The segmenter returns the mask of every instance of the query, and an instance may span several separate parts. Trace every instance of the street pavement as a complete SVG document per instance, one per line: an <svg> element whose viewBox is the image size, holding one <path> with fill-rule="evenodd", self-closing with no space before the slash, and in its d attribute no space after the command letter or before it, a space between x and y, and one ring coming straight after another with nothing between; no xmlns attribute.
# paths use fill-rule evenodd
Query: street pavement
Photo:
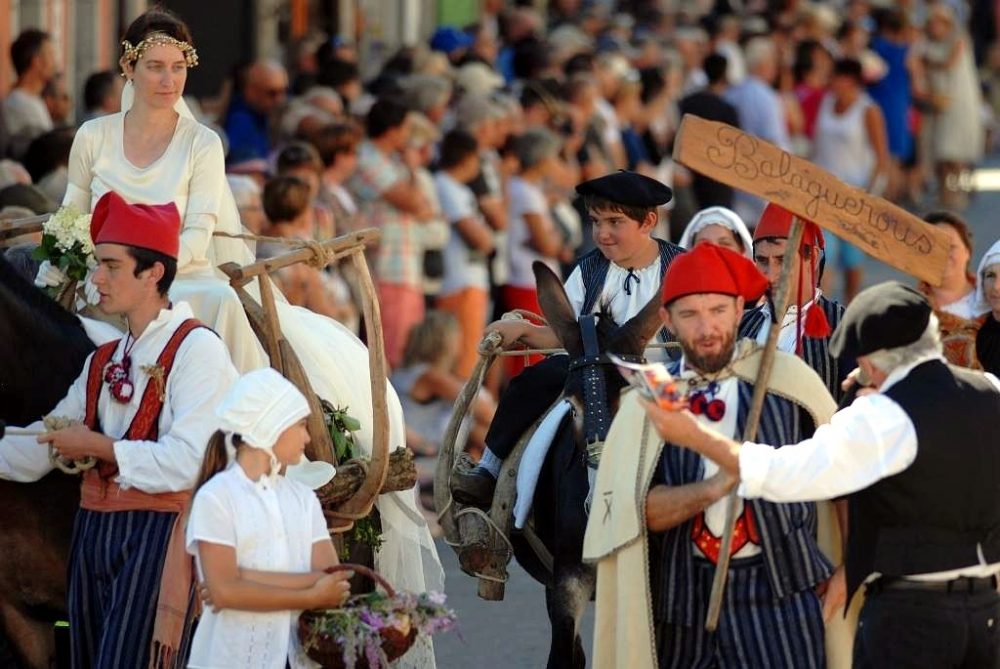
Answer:
<svg viewBox="0 0 1000 669"><path fill-rule="evenodd" d="M458 614L459 630L434 637L438 669L524 669L544 667L548 656L550 628L546 612L544 589L513 561L509 566L510 574L503 601L492 602L479 599L477 595L478 581L460 571L454 550L439 539L436 546L446 573L446 589L449 604ZM593 623L593 606L591 602L583 619L584 648L589 657L592 643Z"/></svg>
<svg viewBox="0 0 1000 669"><path fill-rule="evenodd" d="M476 595L477 581L460 571L454 551L439 539L437 548L446 572L446 589L450 603L459 616L459 631L436 637L435 643L438 667L442 669L515 669L544 667L547 658L550 629L545 608L544 589L512 562L504 602L481 601ZM994 154L976 174L981 188L963 214L973 229L976 246L972 262L974 271L981 256L1000 236L1000 156ZM912 284L913 279L900 274L879 261L866 256L864 267L864 286L895 278ZM584 646L589 657L593 630L593 603L588 608L583 623ZM933 206L924 206L919 213L930 211Z"/></svg>

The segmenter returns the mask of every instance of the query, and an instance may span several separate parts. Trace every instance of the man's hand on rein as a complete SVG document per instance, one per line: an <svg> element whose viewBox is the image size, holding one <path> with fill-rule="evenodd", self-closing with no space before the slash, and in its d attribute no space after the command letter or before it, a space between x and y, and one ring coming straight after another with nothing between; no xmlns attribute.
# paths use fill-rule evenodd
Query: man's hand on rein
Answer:
<svg viewBox="0 0 1000 669"><path fill-rule="evenodd" d="M59 430L49 432L36 438L39 444L51 444L58 455L69 460L81 460L87 457L95 457L101 460L111 462L115 461L113 445L114 441L105 435L92 431L84 425L76 425Z"/></svg>

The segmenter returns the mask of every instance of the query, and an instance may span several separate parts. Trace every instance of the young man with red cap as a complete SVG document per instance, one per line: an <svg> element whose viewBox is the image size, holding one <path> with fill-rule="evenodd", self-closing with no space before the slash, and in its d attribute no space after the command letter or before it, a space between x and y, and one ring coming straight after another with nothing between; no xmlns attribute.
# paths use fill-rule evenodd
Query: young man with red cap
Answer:
<svg viewBox="0 0 1000 669"><path fill-rule="evenodd" d="M0 477L18 481L36 481L54 468L49 454L67 460L96 459L96 465L84 472L70 556L68 599L73 667L104 667L180 666L186 659L191 619L188 614L194 592L190 558L185 554L183 522L206 445L217 424L213 410L238 375L221 340L193 317L187 303L170 304L167 293L176 272L181 222L175 205L130 205L112 191L97 201L90 228L98 264L93 277L103 312L125 316L129 330L122 339L100 346L88 359L82 372L50 415L81 423L36 437L9 436L0 441ZM28 429L46 430L41 420Z"/></svg>
<svg viewBox="0 0 1000 669"><path fill-rule="evenodd" d="M819 287L819 281L822 273L825 242L822 230L813 222L800 219L804 227L798 260L793 266L790 284L792 290L790 306L781 323L777 349L800 356L823 380L832 396L838 400L843 396L842 382L854 367L852 360L840 361L830 353L830 335L842 318L845 307L823 295ZM753 256L758 267L767 277L773 286L777 286L793 219L793 213L772 203L767 205L754 232ZM753 339L762 345L766 342L770 328L777 320L773 315L773 299L745 313L739 328L740 337Z"/></svg>
<svg viewBox="0 0 1000 669"><path fill-rule="evenodd" d="M756 501L741 504L737 517L728 584L718 630L708 634L703 627L725 522L725 499L736 479L705 459L656 437L635 394L625 396L607 439L596 484L584 548L584 559L598 562L595 667L653 666L687 668L723 666L785 667L824 666L824 630L821 604L815 588L829 578L833 569L816 544L816 509L812 503L774 504ZM737 327L745 302L758 300L767 287L767 280L748 258L724 248L705 243L674 260L663 282L661 318L680 343L684 355L671 369L699 423L720 434L741 436L748 416L762 351L752 341L737 341ZM760 417L759 436L779 444L795 443L828 419L835 408L820 379L798 357L778 352Z"/></svg>
<svg viewBox="0 0 1000 669"><path fill-rule="evenodd" d="M591 218L592 236L597 248L581 258L565 284L567 295L578 316L605 311L619 325L637 314L658 293L664 273L683 248L651 236L658 219L657 209L671 200L672 190L656 180L634 172L620 171L581 183L576 188ZM555 355L527 368L513 380L500 400L496 415L485 438L487 448L478 466L470 471L453 473L451 485L453 495L459 502L481 506L489 505L502 464L523 434L557 399L565 384L569 361L566 355ZM536 326L524 320L504 320L492 324L489 329L501 333L505 348L520 343L532 348L558 348L562 345L548 326ZM668 336L664 329L659 338L664 342Z"/></svg>

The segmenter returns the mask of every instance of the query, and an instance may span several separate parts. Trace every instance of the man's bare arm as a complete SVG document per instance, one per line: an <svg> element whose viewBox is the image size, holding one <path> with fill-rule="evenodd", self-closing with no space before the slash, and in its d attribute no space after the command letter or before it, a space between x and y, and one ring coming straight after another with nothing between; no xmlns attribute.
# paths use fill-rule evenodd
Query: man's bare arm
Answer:
<svg viewBox="0 0 1000 669"><path fill-rule="evenodd" d="M677 486L657 485L650 489L646 499L646 527L652 532L662 532L677 526L693 517L724 497L736 485L736 479L722 471L712 477L696 483Z"/></svg>

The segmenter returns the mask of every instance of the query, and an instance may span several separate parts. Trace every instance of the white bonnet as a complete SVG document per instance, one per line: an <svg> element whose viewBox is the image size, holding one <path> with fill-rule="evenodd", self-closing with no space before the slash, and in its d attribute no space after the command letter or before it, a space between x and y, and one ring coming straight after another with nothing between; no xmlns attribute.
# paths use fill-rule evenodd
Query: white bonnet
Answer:
<svg viewBox="0 0 1000 669"><path fill-rule="evenodd" d="M743 247L745 256L751 259L753 258L753 240L747 227L739 215L730 209L720 206L713 206L697 212L686 227L679 243L680 247L690 250L694 245L694 238L702 230L710 225L720 225L732 231L737 236Z"/></svg>
<svg viewBox="0 0 1000 669"><path fill-rule="evenodd" d="M227 433L240 434L243 442L256 448L271 449L284 431L309 414L310 408L304 395L290 382L272 368L262 368L243 375L235 383L216 410L216 415L220 421L219 429Z"/></svg>

